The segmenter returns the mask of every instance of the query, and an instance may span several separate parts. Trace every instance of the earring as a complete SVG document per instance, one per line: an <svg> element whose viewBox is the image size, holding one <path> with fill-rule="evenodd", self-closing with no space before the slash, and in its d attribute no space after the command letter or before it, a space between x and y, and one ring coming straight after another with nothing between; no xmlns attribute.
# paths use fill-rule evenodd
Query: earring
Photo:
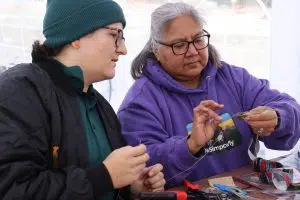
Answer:
<svg viewBox="0 0 300 200"><path fill-rule="evenodd" d="M80 42L81 41L77 40L73 42L72 41L72 46L77 49L81 48L80 47Z"/></svg>

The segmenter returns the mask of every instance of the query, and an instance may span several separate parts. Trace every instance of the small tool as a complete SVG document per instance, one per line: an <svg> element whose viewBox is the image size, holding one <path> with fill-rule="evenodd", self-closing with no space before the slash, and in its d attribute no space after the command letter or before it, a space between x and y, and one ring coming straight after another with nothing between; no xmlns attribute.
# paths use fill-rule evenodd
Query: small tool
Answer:
<svg viewBox="0 0 300 200"><path fill-rule="evenodd" d="M231 116L233 119L235 117L242 120L246 118L247 116L247 112L239 112Z"/></svg>
<svg viewBox="0 0 300 200"><path fill-rule="evenodd" d="M184 182L185 190L171 190L160 192L143 192L139 194L139 199L142 200L201 200L237 200L241 199L241 198L234 194L226 191L219 191L211 192L203 190L200 190L200 186L198 184L192 183L187 180L184 180Z"/></svg>
<svg viewBox="0 0 300 200"><path fill-rule="evenodd" d="M213 184L213 188L214 187L222 191L228 192L233 194L241 198L245 197L247 194L248 193L238 188L234 187L221 184Z"/></svg>

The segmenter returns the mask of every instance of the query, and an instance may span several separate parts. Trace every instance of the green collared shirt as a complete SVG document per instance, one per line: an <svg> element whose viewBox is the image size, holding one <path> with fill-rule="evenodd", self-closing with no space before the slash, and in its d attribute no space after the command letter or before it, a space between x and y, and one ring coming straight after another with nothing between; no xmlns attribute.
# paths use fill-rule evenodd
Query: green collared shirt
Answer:
<svg viewBox="0 0 300 200"><path fill-rule="evenodd" d="M83 73L80 67L76 66L70 67L63 66L63 70L66 76L71 77L70 84L78 90L78 99L80 107L80 111L81 115L84 125L87 141L89 160L90 167L91 166L95 165L101 162L110 154L112 150L106 134L106 130L104 128L103 122L99 113L96 107L96 98L93 93L93 87L94 86L90 85L87 92L83 92L84 83L83 78ZM113 200L113 191L105 196L101 197L101 200Z"/></svg>

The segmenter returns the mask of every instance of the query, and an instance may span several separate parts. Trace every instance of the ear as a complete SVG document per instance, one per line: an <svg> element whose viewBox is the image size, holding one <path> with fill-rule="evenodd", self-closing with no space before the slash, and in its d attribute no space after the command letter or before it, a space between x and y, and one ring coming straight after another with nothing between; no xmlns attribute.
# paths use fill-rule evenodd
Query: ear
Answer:
<svg viewBox="0 0 300 200"><path fill-rule="evenodd" d="M159 59L160 57L159 51L156 47L155 49L154 47L153 52L155 56L158 61L161 59Z"/></svg>
<svg viewBox="0 0 300 200"><path fill-rule="evenodd" d="M71 45L73 48L78 49L80 48L80 40L76 40L72 42Z"/></svg>

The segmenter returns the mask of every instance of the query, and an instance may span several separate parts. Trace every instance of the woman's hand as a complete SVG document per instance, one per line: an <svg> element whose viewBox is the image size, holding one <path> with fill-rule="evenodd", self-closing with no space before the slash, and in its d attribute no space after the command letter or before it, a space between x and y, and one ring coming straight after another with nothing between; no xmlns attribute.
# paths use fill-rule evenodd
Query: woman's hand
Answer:
<svg viewBox="0 0 300 200"><path fill-rule="evenodd" d="M111 177L113 185L115 189L121 188L131 184L137 180L138 180L144 169L148 160L149 160L149 156L146 151L146 147L144 144L134 147L128 146L117 149L112 152L103 162L107 169Z"/></svg>
<svg viewBox="0 0 300 200"><path fill-rule="evenodd" d="M220 122L222 119L215 111L224 107L224 105L216 103L215 101L209 100L205 100L200 103L193 111L194 115L192 132L190 137L187 141L190 150L193 154L198 152L207 142L213 138L215 130L217 126Z"/></svg>
<svg viewBox="0 0 300 200"><path fill-rule="evenodd" d="M144 169L138 180L131 184L130 189L134 197L137 197L140 192L155 192L162 191L164 190L164 186L166 182L162 171L163 167L161 164L157 164L152 166L144 168Z"/></svg>
<svg viewBox="0 0 300 200"><path fill-rule="evenodd" d="M258 135L259 136L269 136L275 129L278 123L278 118L277 114L275 110L269 107L265 106L259 106L255 108L246 113L246 117L244 119L252 128L254 133Z"/></svg>

